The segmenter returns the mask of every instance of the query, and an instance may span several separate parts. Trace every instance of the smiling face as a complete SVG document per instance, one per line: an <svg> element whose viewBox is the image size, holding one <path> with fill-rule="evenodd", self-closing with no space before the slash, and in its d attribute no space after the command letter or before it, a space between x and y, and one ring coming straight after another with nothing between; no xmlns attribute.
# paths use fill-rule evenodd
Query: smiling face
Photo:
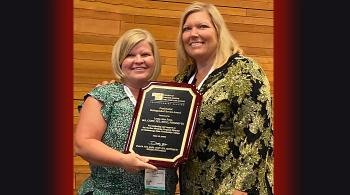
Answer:
<svg viewBox="0 0 350 195"><path fill-rule="evenodd" d="M123 61L121 67L121 69L125 76L124 78L124 82L127 83L135 85L143 85L147 84L149 79L151 78L153 73L155 69L155 62L154 57L151 46L145 41L139 42L141 43L136 44Z"/></svg>
<svg viewBox="0 0 350 195"><path fill-rule="evenodd" d="M182 39L184 47L189 56L196 60L197 64L200 61L212 60L215 56L218 42L216 29L215 28L208 13L203 11L196 12L189 14L183 26Z"/></svg>

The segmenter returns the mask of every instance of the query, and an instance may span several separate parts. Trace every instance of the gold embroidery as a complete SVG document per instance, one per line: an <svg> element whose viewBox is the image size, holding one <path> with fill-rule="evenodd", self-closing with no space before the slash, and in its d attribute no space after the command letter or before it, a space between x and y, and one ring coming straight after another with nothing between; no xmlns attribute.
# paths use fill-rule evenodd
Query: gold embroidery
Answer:
<svg viewBox="0 0 350 195"><path fill-rule="evenodd" d="M262 195L267 195L273 187L273 148L272 109L270 87L266 75L257 63L250 59L241 56L231 61L213 75L210 76L203 85L201 89L204 93L195 136L190 154L189 159L184 166L183 179L184 186L186 189L186 194L200 194L200 192L207 192L215 194L232 194L234 189L245 191L253 190L254 192L258 192ZM181 81L188 72L180 76L176 77L177 81Z"/></svg>
<svg viewBox="0 0 350 195"><path fill-rule="evenodd" d="M232 142L233 138L231 135L231 132L217 132L209 138L208 150L217 153L218 155L223 157L223 156L229 152L229 142Z"/></svg>

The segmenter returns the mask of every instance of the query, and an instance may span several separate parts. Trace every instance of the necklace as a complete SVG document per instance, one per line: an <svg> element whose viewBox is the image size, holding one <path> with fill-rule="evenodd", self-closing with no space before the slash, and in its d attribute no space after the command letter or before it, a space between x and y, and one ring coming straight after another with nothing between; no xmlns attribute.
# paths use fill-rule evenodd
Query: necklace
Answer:
<svg viewBox="0 0 350 195"><path fill-rule="evenodd" d="M203 79L196 88L199 90L200 89L204 82L207 78L215 69L216 68L212 67ZM194 81L194 83L196 82L195 75L196 77L196 73L194 73L191 78L190 78L188 82L189 84L193 84Z"/></svg>

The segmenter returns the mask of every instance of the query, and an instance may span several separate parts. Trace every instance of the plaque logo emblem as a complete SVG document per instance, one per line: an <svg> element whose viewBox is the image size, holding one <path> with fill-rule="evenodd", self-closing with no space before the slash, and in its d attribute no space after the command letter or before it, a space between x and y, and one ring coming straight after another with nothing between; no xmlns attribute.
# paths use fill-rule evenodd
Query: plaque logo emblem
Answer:
<svg viewBox="0 0 350 195"><path fill-rule="evenodd" d="M159 101L163 100L164 94L162 93L152 93L152 96L154 96L154 100L159 100Z"/></svg>

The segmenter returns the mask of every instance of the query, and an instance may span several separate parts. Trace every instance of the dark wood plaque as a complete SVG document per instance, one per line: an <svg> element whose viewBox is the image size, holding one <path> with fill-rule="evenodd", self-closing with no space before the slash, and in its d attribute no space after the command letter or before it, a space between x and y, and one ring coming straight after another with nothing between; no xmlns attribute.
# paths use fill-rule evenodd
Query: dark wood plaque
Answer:
<svg viewBox="0 0 350 195"><path fill-rule="evenodd" d="M133 152L150 159L150 163L158 167L175 168L181 163L187 160L193 137L201 103L202 96L193 85L184 83L166 82L151 82L149 85L141 89L138 98L133 118L129 132L127 143L125 150L126 153Z"/></svg>

